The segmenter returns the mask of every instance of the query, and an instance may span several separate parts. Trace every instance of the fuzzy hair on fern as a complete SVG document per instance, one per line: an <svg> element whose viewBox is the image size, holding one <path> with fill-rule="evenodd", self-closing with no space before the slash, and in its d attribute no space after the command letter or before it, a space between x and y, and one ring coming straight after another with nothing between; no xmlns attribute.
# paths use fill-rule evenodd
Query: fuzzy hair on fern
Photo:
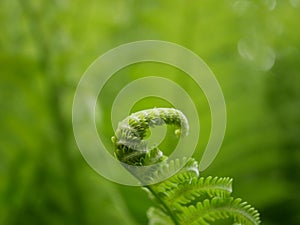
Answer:
<svg viewBox="0 0 300 225"><path fill-rule="evenodd" d="M192 158L186 158L167 161L167 157L155 146L149 147L146 141L144 140L150 127L160 126L165 124L175 126L175 134L178 136L184 136L188 134L189 127L187 118L181 111L171 108L155 108L141 111L132 114L120 122L112 138L115 148L114 152L117 159L123 163L135 166L142 166L153 165L160 162L160 166L156 167L155 171L149 171L148 177L155 178L167 173L174 171L178 171L178 167L183 169L171 177L161 182L142 187L149 193L150 198L156 202L156 207L151 207L148 211L149 225L204 225L217 224L217 222L227 222L224 224L245 225L256 225L260 224L259 212L247 203L238 198L231 197L232 189L232 178L206 177L199 176L198 162Z"/></svg>

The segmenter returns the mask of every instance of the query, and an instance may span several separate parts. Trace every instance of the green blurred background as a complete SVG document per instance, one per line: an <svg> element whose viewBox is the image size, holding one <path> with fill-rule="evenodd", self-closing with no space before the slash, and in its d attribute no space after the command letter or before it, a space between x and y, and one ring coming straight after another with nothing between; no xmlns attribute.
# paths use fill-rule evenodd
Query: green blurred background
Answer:
<svg viewBox="0 0 300 225"><path fill-rule="evenodd" d="M202 175L229 176L234 178L234 196L244 198L259 210L264 224L300 224L300 87L300 0L218 0L180 1L174 0L152 1L140 0L122 1L36 0L0 0L0 7L0 138L1 142L0 161L0 224L7 225L34 224L80 224L90 225L95 224L128 225L147 224L146 210L152 204L141 188L122 186L106 180L94 172L83 159L76 145L72 131L71 114L73 98L76 86L83 73L93 60L110 49L127 42L146 39L155 39L175 42L190 49L202 57L214 72L223 90L227 106L228 120L226 136L220 152L216 159ZM116 92L133 78L129 75L139 72L147 73L151 66L147 66L124 71L128 75L111 82L107 93L103 92L103 103L111 103ZM198 106L204 126L203 137L209 136L210 113L207 107ZM197 95L202 96L199 91L193 91L193 84L188 79L182 80L177 76L177 81L189 90L197 102ZM106 134L108 140L112 132L110 124L97 128ZM145 101L140 105L167 104L158 99ZM167 69L154 66L156 72L163 73ZM104 115L109 115L110 107L102 107Z"/></svg>

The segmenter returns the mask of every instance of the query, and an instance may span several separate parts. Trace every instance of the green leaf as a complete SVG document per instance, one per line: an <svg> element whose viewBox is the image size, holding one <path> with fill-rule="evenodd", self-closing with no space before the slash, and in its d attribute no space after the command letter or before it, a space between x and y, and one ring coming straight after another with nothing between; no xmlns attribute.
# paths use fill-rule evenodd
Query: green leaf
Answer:
<svg viewBox="0 0 300 225"><path fill-rule="evenodd" d="M204 198L211 198L215 196L224 197L229 197L232 191L232 179L225 177L227 178L210 177L212 176L206 178L202 177L197 178L193 177L192 179L188 180L182 179L180 182L180 178L185 177L181 173L178 177L179 182L177 182L177 186L171 190L168 191L168 196L170 205L177 204L187 204L192 203L196 200L200 201Z"/></svg>
<svg viewBox="0 0 300 225"><path fill-rule="evenodd" d="M252 207L246 202L242 202L242 200L238 198L236 199L232 198L222 198L216 197L211 200L207 199L202 202L197 203L196 206L192 206L186 207L181 215L178 215L180 222L180 224L185 225L204 225L209 224L217 220L224 219L233 218L234 222L246 225L256 225L260 224L259 214L257 210Z"/></svg>

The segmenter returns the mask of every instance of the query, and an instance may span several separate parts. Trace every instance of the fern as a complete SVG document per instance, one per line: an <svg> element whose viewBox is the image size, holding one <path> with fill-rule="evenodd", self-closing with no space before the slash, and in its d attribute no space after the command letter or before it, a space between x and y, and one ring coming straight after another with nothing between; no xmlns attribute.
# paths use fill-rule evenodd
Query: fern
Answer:
<svg viewBox="0 0 300 225"><path fill-rule="evenodd" d="M157 202L157 207L151 207L148 211L149 225L208 225L220 220L230 221L231 224L255 225L260 224L259 212L247 203L238 198L231 197L232 187L232 178L222 178L210 176L206 178L199 176L198 162L194 158L186 159L188 158L166 161L167 157L156 147L149 148L145 139L149 127L158 126L165 124L176 126L175 134L185 136L188 132L188 122L183 113L178 110L169 108L155 108L134 113L120 122L115 134L112 138L115 148L115 155L120 161L129 165L140 166L152 165L161 162L154 170L148 170L144 177L155 180L171 172L175 172L184 165L183 169L171 177L159 183L144 186L144 189L148 191L150 198Z"/></svg>
<svg viewBox="0 0 300 225"><path fill-rule="evenodd" d="M236 223L241 224L257 224L259 220L259 215L257 211L252 207L245 202L240 199L228 198L223 198L215 197L211 199L212 200L207 199L202 202L197 203L195 206L193 205L187 208L183 208L182 215L179 216L179 221L180 219L181 224L188 224L186 225L195 224L209 224L209 222L213 222L219 219L224 219L232 217ZM198 216L201 215L201 218Z"/></svg>
<svg viewBox="0 0 300 225"><path fill-rule="evenodd" d="M167 200L171 204L169 205L179 204L188 206L191 202L202 199L200 198L211 198L216 196L221 197L229 197L232 189L231 184L232 180L230 178L226 178L210 177L206 178L202 177L198 178L190 177L189 174L183 173L179 173L178 176L175 176L169 180L173 180L160 183L155 189L161 197Z"/></svg>

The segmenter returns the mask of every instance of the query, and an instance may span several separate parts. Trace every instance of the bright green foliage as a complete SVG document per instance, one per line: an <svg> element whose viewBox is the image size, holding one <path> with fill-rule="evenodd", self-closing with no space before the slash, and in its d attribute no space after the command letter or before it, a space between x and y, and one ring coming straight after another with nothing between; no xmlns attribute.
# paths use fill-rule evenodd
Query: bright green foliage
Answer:
<svg viewBox="0 0 300 225"><path fill-rule="evenodd" d="M154 164L158 162L163 162L157 167L156 171L151 171L145 176L155 179L171 171L177 171L184 166L177 174L162 182L146 186L144 187L149 193L151 198L157 202L157 208L151 207L148 212L149 224L154 225L192 225L208 225L218 220L229 220L233 224L255 225L260 223L259 213L246 202L244 202L239 198L234 198L230 196L232 191L232 178L209 177L205 178L199 175L198 162L193 159L172 160L168 162L163 160L167 158L158 148L148 148L147 144L143 139L149 126L154 126L165 124L174 125L178 128L184 131L183 134L187 134L188 128L187 119L180 111L173 109L153 109L139 112L132 114L120 123L115 135L112 139L116 147L115 153L117 158L123 162L128 164L140 166Z"/></svg>
<svg viewBox="0 0 300 225"><path fill-rule="evenodd" d="M144 212L150 207L151 202L141 189L111 183L92 171L87 165L76 146L72 129L71 109L76 86L87 67L98 57L116 46L137 40L152 39L170 41L188 48L204 59L216 76L224 93L228 115L226 135L219 155L208 169L200 174L204 177L211 175L234 177L234 195L244 197L257 207L262 215L263 225L298 225L300 220L300 112L300 28L300 0L259 0L139 1L120 1L102 0L98 1L62 0L0 0L1 31L0 40L0 132L1 145L0 156L0 225L97 225L101 224L124 225L145 225L147 220ZM184 88L193 99L200 117L201 127L199 150L205 149L210 132L210 112L205 96L185 74L172 67L159 63L142 63L125 67L112 77L99 95L99 120L97 124L99 135L109 150L113 148L110 139L112 135L111 109L116 95L130 82L148 76L158 75L175 82ZM174 107L152 97L137 101L131 112L153 107ZM159 147L167 156L177 141L175 135L168 135ZM177 92L168 89L176 99ZM178 163L184 164L183 159L178 159ZM222 220L215 223L229 224Z"/></svg>

